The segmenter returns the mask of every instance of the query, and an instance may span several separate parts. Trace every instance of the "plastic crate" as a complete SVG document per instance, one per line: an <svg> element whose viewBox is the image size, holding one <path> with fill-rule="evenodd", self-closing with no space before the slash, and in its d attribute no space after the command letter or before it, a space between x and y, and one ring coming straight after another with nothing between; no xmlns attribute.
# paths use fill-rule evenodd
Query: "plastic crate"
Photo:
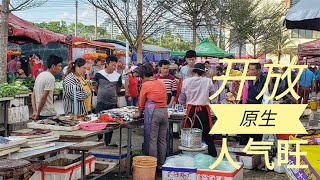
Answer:
<svg viewBox="0 0 320 180"><path fill-rule="evenodd" d="M80 179L81 177L81 161L79 161L74 163L67 166L48 166L35 171L34 175L29 179L32 180L69 180ZM95 163L96 159L94 156L90 156L86 158L85 163L86 175L88 175L93 172L95 171ZM58 159L63 158L74 160L82 156L75 154L60 154L56 156L45 160L46 161L50 163L51 162Z"/></svg>
<svg viewBox="0 0 320 180"><path fill-rule="evenodd" d="M128 161L127 154L127 148L122 148L121 151L122 152L120 156L119 155L119 147L109 146L103 146L99 147L89 150L89 154L94 156L98 159L97 160L106 162L117 163L119 166L119 159L120 161L120 171L125 171L127 168L127 159Z"/></svg>

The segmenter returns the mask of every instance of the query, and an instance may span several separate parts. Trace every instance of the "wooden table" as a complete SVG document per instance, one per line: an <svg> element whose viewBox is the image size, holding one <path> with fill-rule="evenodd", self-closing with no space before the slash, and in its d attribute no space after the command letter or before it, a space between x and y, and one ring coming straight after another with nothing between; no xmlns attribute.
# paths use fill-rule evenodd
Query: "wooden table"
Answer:
<svg viewBox="0 0 320 180"><path fill-rule="evenodd" d="M119 157L121 157L122 152L122 129L124 128L128 129L127 138L127 155L128 161L126 173L128 177L130 175L131 155L131 151L132 151L131 147L132 129L134 127L143 125L143 118L136 120L128 122L124 125L116 124L118 125L111 125L104 130L100 131L87 131L83 130L69 131L52 131L60 135L59 140L61 145L65 143L67 145L66 150L70 146L76 144L75 142L82 142L86 141L86 139L102 134L104 135L105 133L110 132L114 130L119 129L120 132ZM13 159L26 157L24 158L34 157L34 154L30 152L32 154L25 154L29 152L25 152L23 153L15 153L10 156L12 160ZM119 167L119 176L120 174L120 165ZM43 156L44 151L43 153L39 156ZM121 159L122 158L119 158L119 164ZM72 143L69 142L74 142ZM54 152L49 152L52 153Z"/></svg>
<svg viewBox="0 0 320 180"><path fill-rule="evenodd" d="M33 175L31 174L30 174L32 169L32 165L29 161L21 159L16 160L8 159L2 159L4 160L0 160L0 176L4 178L3 179L11 178L12 177L15 179L24 179L24 175L27 174L27 176Z"/></svg>
<svg viewBox="0 0 320 180"><path fill-rule="evenodd" d="M31 151L21 152L16 152L12 154L7 157L9 159L32 159L43 156L49 154L58 152L67 149L71 146L75 144L76 143L64 142L55 142L55 146L41 149Z"/></svg>
<svg viewBox="0 0 320 180"><path fill-rule="evenodd" d="M84 180L85 180L85 175L86 177L85 170L85 153L92 149L96 147L103 146L104 144L104 142L97 142L89 141L86 141L70 146L70 150L74 150L81 151L82 156L81 161L81 179Z"/></svg>

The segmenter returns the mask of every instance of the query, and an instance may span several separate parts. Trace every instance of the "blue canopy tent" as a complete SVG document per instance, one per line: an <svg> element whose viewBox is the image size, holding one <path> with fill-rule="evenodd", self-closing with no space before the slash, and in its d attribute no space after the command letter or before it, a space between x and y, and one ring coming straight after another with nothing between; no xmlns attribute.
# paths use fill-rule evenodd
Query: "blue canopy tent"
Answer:
<svg viewBox="0 0 320 180"><path fill-rule="evenodd" d="M159 46L146 44L143 44L142 50L143 52L143 59L142 61L143 63L151 61L156 62L158 62L163 59L169 59L170 57L170 50ZM119 40L111 39L98 39L94 41L97 41L111 43L117 47L116 49L125 49L125 42ZM130 51L132 50L131 60L136 63L137 61L137 55L135 51L130 47Z"/></svg>

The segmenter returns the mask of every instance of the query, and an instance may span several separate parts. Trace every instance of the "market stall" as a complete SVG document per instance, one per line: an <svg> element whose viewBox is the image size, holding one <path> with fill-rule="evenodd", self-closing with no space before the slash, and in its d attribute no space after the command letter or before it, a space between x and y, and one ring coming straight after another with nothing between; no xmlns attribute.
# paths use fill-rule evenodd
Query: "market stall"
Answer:
<svg viewBox="0 0 320 180"><path fill-rule="evenodd" d="M8 152L0 154L0 162L2 158L15 159L28 159L28 160L43 156L57 152L60 152L65 149L78 150L89 153L85 154L93 154L98 157L108 157L108 150L104 153L99 153L96 151L89 151L98 146L88 146L92 148L83 149L83 145L78 145L75 143L88 142L87 140L98 135L113 131L118 129L120 130L119 153L116 157L115 161L118 161L117 165L105 172L106 173L110 172L113 169L123 170L123 167L126 167L125 172L126 170L128 177L130 172L131 152L131 148L132 128L139 126L143 123L143 119L132 119L131 117L136 110L136 108L118 108L105 111L101 114L85 116L58 116L35 122L28 123L28 129L25 129L13 132L4 142L1 141L0 149L9 150ZM124 153L122 146L122 135L123 137L122 129L128 129L127 140L127 151ZM126 158L126 165L124 166L123 158ZM100 142L99 147L105 145ZM9 143L13 143L13 145L9 145ZM18 139L20 143L17 142Z"/></svg>
<svg viewBox="0 0 320 180"><path fill-rule="evenodd" d="M20 18L9 12L8 17L8 41L13 43L20 44L24 44L30 42L39 43L44 45L48 43L49 42L57 42L66 43L66 36L63 35L58 33L55 33L46 29L37 27L31 23Z"/></svg>
<svg viewBox="0 0 320 180"><path fill-rule="evenodd" d="M196 46L195 50L197 53L197 57L207 57L224 58L228 58L233 56L233 54L229 53L228 53L215 45L209 42L209 39L204 39L200 44ZM170 54L171 57L184 57L186 52L187 51L171 51Z"/></svg>

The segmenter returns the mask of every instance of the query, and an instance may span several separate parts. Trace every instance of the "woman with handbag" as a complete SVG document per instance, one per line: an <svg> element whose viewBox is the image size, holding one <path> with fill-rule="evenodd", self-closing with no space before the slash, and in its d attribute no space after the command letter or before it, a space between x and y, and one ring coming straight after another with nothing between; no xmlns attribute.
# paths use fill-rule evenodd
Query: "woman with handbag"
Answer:
<svg viewBox="0 0 320 180"><path fill-rule="evenodd" d="M213 136L209 134L212 127L212 119L209 105L210 103L209 97L216 92L211 79L205 77L206 74L205 69L205 65L201 63L196 63L192 71L193 77L185 79L182 83L181 93L179 97L179 104L187 104L187 110L184 125L185 128L197 128L202 129L202 137L205 142L208 146L208 151L210 156L216 157L217 155L216 149L215 149ZM191 118L191 122L187 120Z"/></svg>
<svg viewBox="0 0 320 180"><path fill-rule="evenodd" d="M85 59L79 58L72 62L69 66L66 75L66 76L63 81L63 94L64 108L65 114L82 115L87 115L90 111L91 113L91 95L92 97L91 86L84 79L84 78L86 71L85 67L86 63Z"/></svg>

